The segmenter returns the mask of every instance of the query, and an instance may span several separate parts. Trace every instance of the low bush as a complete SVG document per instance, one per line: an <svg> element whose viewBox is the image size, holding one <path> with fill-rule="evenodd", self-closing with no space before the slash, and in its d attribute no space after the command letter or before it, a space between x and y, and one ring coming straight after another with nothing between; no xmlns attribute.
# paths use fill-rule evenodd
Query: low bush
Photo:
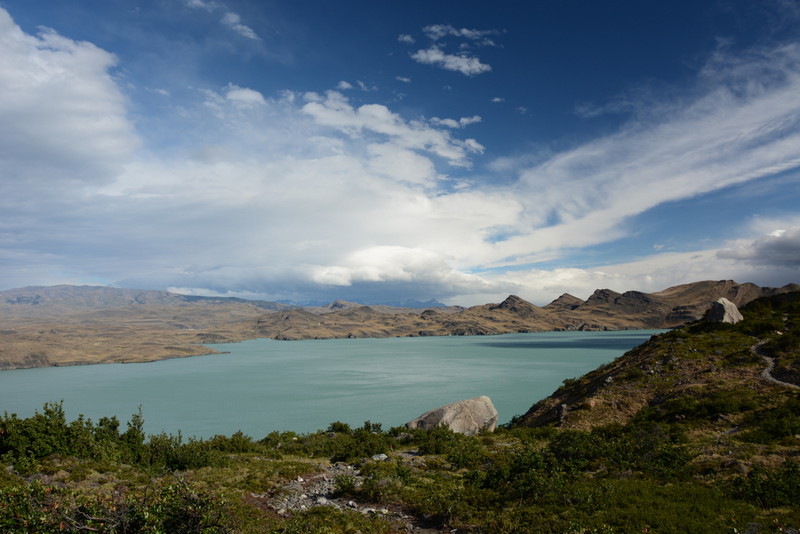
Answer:
<svg viewBox="0 0 800 534"><path fill-rule="evenodd" d="M795 395L785 400L783 404L771 409L758 410L746 418L745 424L752 429L743 433L744 439L756 443L768 444L777 442L785 438L791 438L800 434L800 395Z"/></svg>
<svg viewBox="0 0 800 534"><path fill-rule="evenodd" d="M329 507L318 507L295 514L282 526L273 530L274 534L340 533L368 533L381 534L393 532L391 525L386 519L376 514L366 515L353 511L339 510Z"/></svg>
<svg viewBox="0 0 800 534"><path fill-rule="evenodd" d="M782 468L774 470L769 470L756 465L748 474L736 478L730 484L730 491L735 497L756 503L763 508L771 508L781 506L796 506L800 501L800 465L792 461L787 461Z"/></svg>
<svg viewBox="0 0 800 534"><path fill-rule="evenodd" d="M191 533L218 534L231 532L225 501L182 480L178 480L140 493L130 493L121 489L111 495L89 496L61 487L46 485L36 482L0 487L0 532L9 534L102 532L139 533Z"/></svg>
<svg viewBox="0 0 800 534"><path fill-rule="evenodd" d="M720 390L707 393L701 393L684 395L668 398L659 403L646 407L636 415L636 421L680 422L684 424L690 424L699 420L713 420L725 415L740 413L753 410L759 406L755 394L752 390L743 388Z"/></svg>

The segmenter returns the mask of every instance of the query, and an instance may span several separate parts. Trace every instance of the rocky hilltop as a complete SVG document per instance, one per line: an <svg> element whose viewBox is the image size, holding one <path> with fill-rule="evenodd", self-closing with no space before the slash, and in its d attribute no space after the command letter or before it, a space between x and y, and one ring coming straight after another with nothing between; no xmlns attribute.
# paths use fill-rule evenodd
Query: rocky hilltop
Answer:
<svg viewBox="0 0 800 534"><path fill-rule="evenodd" d="M767 288L730 281L704 281L670 288L656 293L628 292L618 293L609 289L598 289L585 301L566 293L544 307L539 307L513 294L501 302L469 307L440 307L421 309L390 306L367 306L339 300L323 307L294 307L279 303L230 298L198 297L159 291L133 290L91 286L30 287L0 292L0 369L99 363L138 362L214 353L206 344L232 342L261 337L285 340L372 337L463 335L492 335L508 333L565 330L603 330L672 328L699 319L715 300L723 297L741 306L756 298L800 290L800 285L792 284L779 288Z"/></svg>
<svg viewBox="0 0 800 534"><path fill-rule="evenodd" d="M791 292L753 301L742 309L735 325L708 317L685 328L658 335L613 361L581 377L565 380L564 385L550 396L537 402L516 423L534 427L553 424L565 428L587 429L612 423L627 424L635 417L663 417L681 420L690 416L697 418L705 410L731 411L736 414L765 407L765 403L755 401L760 397L767 398L774 392L800 392L800 292ZM714 422L733 428L735 419L732 414L730 418L716 418ZM752 296L752 288L745 289Z"/></svg>
<svg viewBox="0 0 800 534"><path fill-rule="evenodd" d="M397 309L389 311L369 306L359 306L352 303L336 303L322 310L289 310L262 316L257 321L255 327L258 336L290 340L350 337L436 336L441 335L491 335L520 332L644 329L661 329L672 328L700 319L716 299L725 298L740 306L760 297L800 290L800 285L790 284L780 288L759 287L753 284L740 284L728 281L707 281L673 287L657 293L628 292L620 293L607 289L598 289L585 301L566 293L546 306L540 307L512 294L502 302L463 308L439 308L422 311Z"/></svg>

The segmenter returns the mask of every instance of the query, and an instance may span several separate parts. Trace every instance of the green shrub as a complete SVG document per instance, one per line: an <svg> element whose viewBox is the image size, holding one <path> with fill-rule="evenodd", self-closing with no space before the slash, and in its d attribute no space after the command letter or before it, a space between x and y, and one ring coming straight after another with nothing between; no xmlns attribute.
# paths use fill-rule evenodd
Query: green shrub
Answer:
<svg viewBox="0 0 800 534"><path fill-rule="evenodd" d="M330 433L330 432L337 433L350 434L352 433L352 429L349 424L338 421L335 421L329 425L326 431Z"/></svg>
<svg viewBox="0 0 800 534"><path fill-rule="evenodd" d="M246 453L257 453L264 454L268 449L262 444L255 441L250 437L239 431L238 431L231 436L215 435L206 442L209 449L220 452L227 453L235 453L239 454Z"/></svg>
<svg viewBox="0 0 800 534"><path fill-rule="evenodd" d="M747 417L746 423L754 428L742 434L744 438L751 442L767 444L800 434L800 396L796 395L789 398L781 405L775 408L760 410Z"/></svg>
<svg viewBox="0 0 800 534"><path fill-rule="evenodd" d="M353 476L340 474L334 477L334 491L333 493L335 497L348 496L353 496L356 492L356 480Z"/></svg>
<svg viewBox="0 0 800 534"><path fill-rule="evenodd" d="M787 461L782 468L775 470L767 470L757 465L745 476L741 476L731 481L730 490L734 496L755 503L764 508L770 508L780 506L797 506L800 501L800 465L792 461Z"/></svg>
<svg viewBox="0 0 800 534"><path fill-rule="evenodd" d="M412 443L417 446L420 454L429 455L447 454L451 452L459 441L465 437L452 431L449 427L444 426L440 426L435 428L427 430L414 430Z"/></svg>
<svg viewBox="0 0 800 534"><path fill-rule="evenodd" d="M354 511L344 510L337 510L331 507L316 507L306 511L297 513L282 526L272 531L278 534L338 533L369 533L380 534L392 532L390 523L383 517L376 515L365 515Z"/></svg>
<svg viewBox="0 0 800 534"><path fill-rule="evenodd" d="M684 395L667 399L661 403L650 406L642 410L636 417L637 422L642 420L669 422L681 421L685 423L695 420L717 419L721 416L749 411L755 409L758 405L754 392L748 389L741 388L732 390L720 390L705 394Z"/></svg>
<svg viewBox="0 0 800 534"><path fill-rule="evenodd" d="M190 533L219 534L229 532L226 502L215 495L179 480L138 494L120 490L109 496L88 496L64 488L41 484L37 482L14 485L0 488L0 532L11 534L80 532L169 533Z"/></svg>
<svg viewBox="0 0 800 534"><path fill-rule="evenodd" d="M323 457L328 458L332 461L352 461L370 457L376 454L387 452L395 442L389 434L382 431L380 423L373 423L366 421L363 427L345 433L346 427L333 423L329 430L301 436L293 433L272 433L260 442L270 448L296 454L304 454L314 457ZM331 427L337 428L343 432L331 432Z"/></svg>

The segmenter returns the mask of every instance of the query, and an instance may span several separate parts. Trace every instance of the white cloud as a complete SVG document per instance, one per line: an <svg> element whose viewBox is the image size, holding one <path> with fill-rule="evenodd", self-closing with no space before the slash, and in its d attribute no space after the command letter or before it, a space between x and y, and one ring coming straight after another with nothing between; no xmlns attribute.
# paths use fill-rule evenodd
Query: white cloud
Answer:
<svg viewBox="0 0 800 534"><path fill-rule="evenodd" d="M717 254L718 258L739 260L758 265L780 266L800 269L800 227L785 228L779 229L753 240L739 240L733 243L727 248L720 250Z"/></svg>
<svg viewBox="0 0 800 534"><path fill-rule="evenodd" d="M407 34L402 34L398 36L398 41L405 44L414 44L415 40L411 35Z"/></svg>
<svg viewBox="0 0 800 534"><path fill-rule="evenodd" d="M218 2L211 0L186 0L186 5L191 8L199 9L203 9L210 12L220 8L221 6Z"/></svg>
<svg viewBox="0 0 800 534"><path fill-rule="evenodd" d="M491 71L491 66L483 62L477 57L468 53L473 46L498 46L489 36L501 33L495 30L481 30L462 28L457 28L448 24L436 24L423 27L423 32L433 43L429 48L416 50L410 57L419 63L436 66L448 70L462 73L467 76L473 76ZM458 46L459 52L455 54L444 51L448 45L441 40L446 37L452 37L463 40ZM412 45L415 41L409 35L400 37L408 37L402 41Z"/></svg>
<svg viewBox="0 0 800 534"><path fill-rule="evenodd" d="M397 114L390 111L386 106L375 104L365 104L355 109L342 94L334 91L329 91L324 98L319 95L311 94L306 96L308 103L303 106L302 111L315 119L318 124L329 126L353 136L360 135L365 132L387 136L399 146L408 149L428 151L448 161L453 166L469 166L468 157L470 153L480 153L484 148L474 140L463 141L453 138L446 130L439 130L426 125L420 121L406 121Z"/></svg>
<svg viewBox="0 0 800 534"><path fill-rule="evenodd" d="M257 41L261 40L257 33L250 27L242 23L241 16L234 12L230 11L224 3L214 0L185 0L185 5L192 9L201 9L209 13L217 11L225 11L221 19L220 23L241 36L251 40Z"/></svg>
<svg viewBox="0 0 800 534"><path fill-rule="evenodd" d="M25 34L14 22L6 11L0 9L0 125L0 155L3 171L1 203L12 202L23 189L21 185L36 188L38 194L60 193L60 185L107 181L123 160L131 155L138 145L138 137L125 116L127 100L109 72L118 63L115 56L89 43L69 40L48 29L44 29L36 36Z"/></svg>
<svg viewBox="0 0 800 534"><path fill-rule="evenodd" d="M431 160L413 151L398 147L390 142L381 144L372 144L367 147L369 156L368 167L371 171L383 176L386 176L398 181L429 186L433 185L437 177L435 166Z"/></svg>
<svg viewBox="0 0 800 534"><path fill-rule="evenodd" d="M260 40L260 38L253 29L241 23L241 17L237 14L233 12L226 12L221 20L221 23L235 32L244 37L253 40Z"/></svg>
<svg viewBox="0 0 800 534"><path fill-rule="evenodd" d="M353 89L354 86L350 83L346 81L342 80L337 84L336 88L341 91Z"/></svg>
<svg viewBox="0 0 800 534"><path fill-rule="evenodd" d="M407 77L400 76L396 76L395 79L404 83L410 83L412 82L411 78Z"/></svg>
<svg viewBox="0 0 800 534"><path fill-rule="evenodd" d="M326 285L343 286L350 286L356 283L407 283L428 284L439 287L448 287L447 291L451 293L469 291L498 291L501 287L478 276L464 273L452 268L446 256L433 250L417 247L389 246L376 246L356 250L343 259L342 265L319 266L312 268L312 278L315 282Z"/></svg>
<svg viewBox="0 0 800 534"><path fill-rule="evenodd" d="M465 127L482 121L481 117L477 115L470 117L463 117L458 120L448 118L444 119L436 117L431 118L430 122L435 125L456 129Z"/></svg>
<svg viewBox="0 0 800 534"><path fill-rule="evenodd" d="M516 257L523 262L539 253L562 249L567 242L576 247L612 241L628 234L622 225L630 218L666 202L689 198L735 185L772 176L800 167L800 122L800 46L791 46L751 56L747 65L737 65L733 71L722 71L707 80L708 87L704 94L688 105L646 118L617 133L554 155L533 166L522 165L519 185L523 198L528 198L524 220L520 221L520 234L497 245L497 256Z"/></svg>
<svg viewBox="0 0 800 534"><path fill-rule="evenodd" d="M246 88L242 88L232 84L227 87L225 98L234 103L238 106L245 107L262 106L267 104L263 96L260 92Z"/></svg>
<svg viewBox="0 0 800 534"><path fill-rule="evenodd" d="M477 41L484 46L497 46L488 36L500 33L495 30L482 30L462 28L456 28L451 25L439 24L435 24L424 27L423 31L428 38L434 41L440 40L444 37L449 36L459 37L467 39L471 41Z"/></svg>
<svg viewBox="0 0 800 534"><path fill-rule="evenodd" d="M447 70L459 72L467 76L472 76L491 71L491 66L487 64L482 63L479 58L463 54L457 55L445 53L442 49L436 46L433 46L427 49L421 49L411 55L412 59L423 64L438 66Z"/></svg>

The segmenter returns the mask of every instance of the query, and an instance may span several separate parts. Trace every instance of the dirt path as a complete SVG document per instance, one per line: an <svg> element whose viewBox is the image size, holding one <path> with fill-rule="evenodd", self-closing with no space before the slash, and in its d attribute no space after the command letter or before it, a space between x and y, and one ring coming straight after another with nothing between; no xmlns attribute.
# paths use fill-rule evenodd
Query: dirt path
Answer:
<svg viewBox="0 0 800 534"><path fill-rule="evenodd" d="M778 385L794 389L800 390L800 386L779 380L772 376L772 372L775 366L775 359L765 354L761 351L761 347L767 342L763 339L751 347L751 351L758 356L760 356L767 363L767 367L762 371L760 376L767 381Z"/></svg>

